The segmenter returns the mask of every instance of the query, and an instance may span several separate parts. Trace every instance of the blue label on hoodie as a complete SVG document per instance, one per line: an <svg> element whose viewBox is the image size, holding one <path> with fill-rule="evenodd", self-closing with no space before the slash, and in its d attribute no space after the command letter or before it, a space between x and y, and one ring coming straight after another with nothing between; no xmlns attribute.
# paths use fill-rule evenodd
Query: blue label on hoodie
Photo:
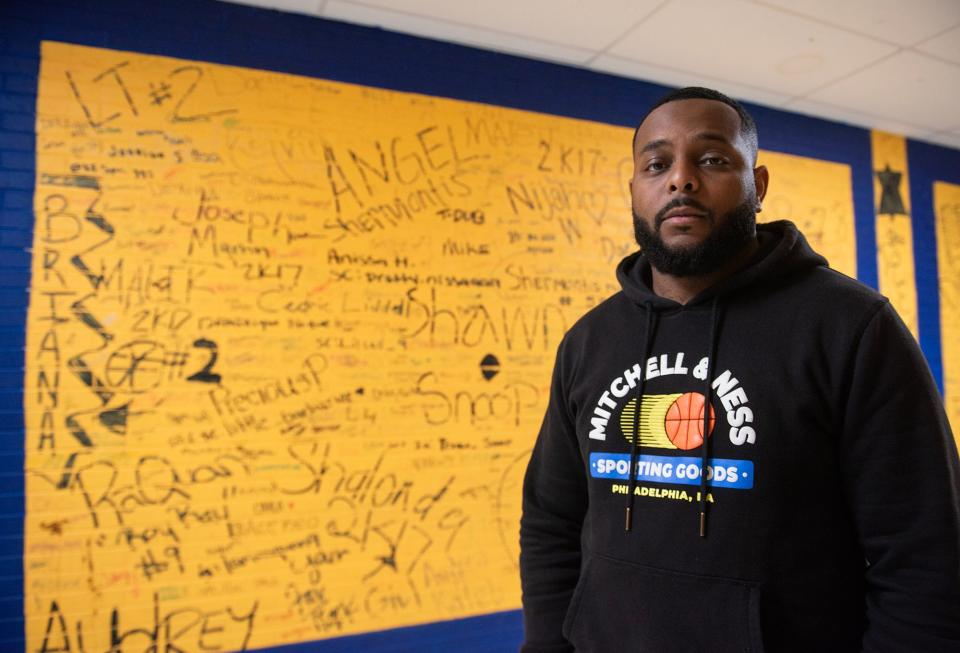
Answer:
<svg viewBox="0 0 960 653"><path fill-rule="evenodd" d="M638 481L692 485L700 485L701 459L693 457L677 457L642 455L637 460L636 477ZM708 459L707 474L707 486L736 489L752 489L754 467L752 461L728 459ZM591 475L595 478L604 478L622 480L629 480L630 454L591 453L590 458Z"/></svg>

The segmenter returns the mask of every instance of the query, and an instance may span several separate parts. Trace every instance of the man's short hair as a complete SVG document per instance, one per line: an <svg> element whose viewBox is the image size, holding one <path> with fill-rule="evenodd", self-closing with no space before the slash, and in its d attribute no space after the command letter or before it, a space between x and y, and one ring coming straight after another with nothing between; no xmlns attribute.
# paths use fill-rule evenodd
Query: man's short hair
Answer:
<svg viewBox="0 0 960 653"><path fill-rule="evenodd" d="M641 125L654 110L661 106L670 102L691 99L704 99L722 102L735 110L740 118L740 133L746 142L755 163L758 149L758 134L755 122L752 117L740 103L724 94L712 89L701 87L685 87L671 92L659 99L647 112L640 121L634 131L633 146L635 150L637 134Z"/></svg>

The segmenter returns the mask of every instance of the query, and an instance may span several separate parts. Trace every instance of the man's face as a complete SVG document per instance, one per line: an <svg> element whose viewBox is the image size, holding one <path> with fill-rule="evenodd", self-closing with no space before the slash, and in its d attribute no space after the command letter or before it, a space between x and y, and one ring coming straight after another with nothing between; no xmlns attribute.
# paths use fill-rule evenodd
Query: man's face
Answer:
<svg viewBox="0 0 960 653"><path fill-rule="evenodd" d="M634 174L630 183L636 238L646 257L657 270L676 276L698 276L716 270L742 250L755 235L755 213L766 190L767 172L761 167L754 171L751 151L740 133L740 118L733 108L714 100L690 99L670 102L659 107L648 116L638 130L634 152Z"/></svg>

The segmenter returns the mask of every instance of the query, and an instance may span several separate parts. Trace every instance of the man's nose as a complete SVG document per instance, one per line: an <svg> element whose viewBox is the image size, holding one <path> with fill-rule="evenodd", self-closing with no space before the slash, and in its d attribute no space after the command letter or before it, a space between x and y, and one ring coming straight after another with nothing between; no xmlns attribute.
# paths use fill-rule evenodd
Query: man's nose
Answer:
<svg viewBox="0 0 960 653"><path fill-rule="evenodd" d="M671 193L680 192L695 192L699 187L699 181L696 174L695 166L677 161L679 162L674 162L669 179Z"/></svg>

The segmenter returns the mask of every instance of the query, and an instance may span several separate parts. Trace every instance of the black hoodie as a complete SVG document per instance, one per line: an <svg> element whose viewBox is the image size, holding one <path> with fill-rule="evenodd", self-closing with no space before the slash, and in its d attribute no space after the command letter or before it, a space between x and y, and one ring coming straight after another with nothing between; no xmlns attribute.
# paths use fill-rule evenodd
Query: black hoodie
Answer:
<svg viewBox="0 0 960 653"><path fill-rule="evenodd" d="M916 342L883 296L828 267L790 222L757 225L761 249L744 269L682 306L652 293L649 265L639 253L623 259L616 272L623 289L577 321L559 346L548 408L524 480L520 557L527 652L633 652L960 652L960 520L957 452L937 390ZM707 493L700 471L707 456ZM706 425L704 402L713 407Z"/></svg>

